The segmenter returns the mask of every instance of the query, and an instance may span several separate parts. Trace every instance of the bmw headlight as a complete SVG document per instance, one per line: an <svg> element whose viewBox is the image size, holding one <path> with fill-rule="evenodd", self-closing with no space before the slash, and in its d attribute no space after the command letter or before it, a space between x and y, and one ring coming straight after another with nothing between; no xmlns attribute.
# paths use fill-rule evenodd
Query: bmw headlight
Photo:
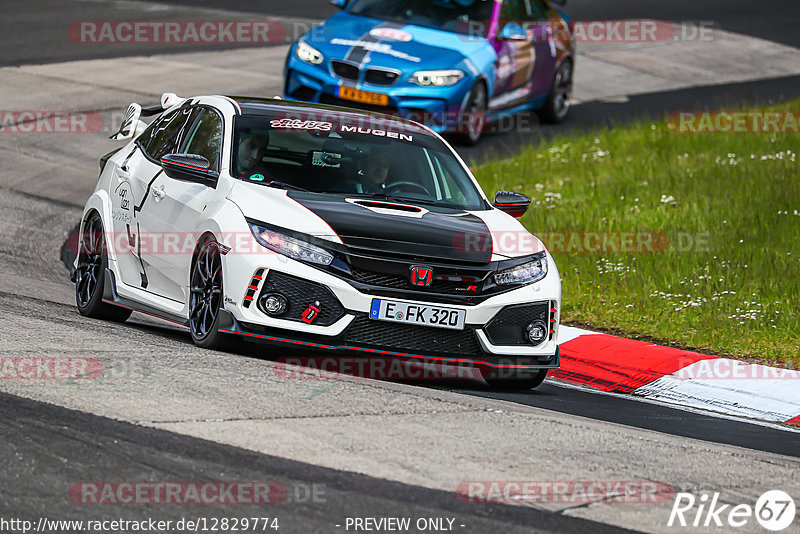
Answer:
<svg viewBox="0 0 800 534"><path fill-rule="evenodd" d="M414 73L411 78L411 81L421 86L432 86L437 87L452 86L462 79L465 75L464 71L456 70L436 70L434 71L419 71Z"/></svg>
<svg viewBox="0 0 800 534"><path fill-rule="evenodd" d="M324 60L324 55L316 49L308 44L304 41L300 40L297 45L295 53L300 60L313 65L320 65Z"/></svg>
<svg viewBox="0 0 800 534"><path fill-rule="evenodd" d="M331 253L321 248L311 244L282 234L254 224L250 224L250 228L253 235L257 242L263 246L273 251L297 260L323 265L330 265L335 257Z"/></svg>
<svg viewBox="0 0 800 534"><path fill-rule="evenodd" d="M537 282L545 277L547 273L547 259L543 257L533 261L513 268L498 272L494 276L495 283L499 285L521 284Z"/></svg>

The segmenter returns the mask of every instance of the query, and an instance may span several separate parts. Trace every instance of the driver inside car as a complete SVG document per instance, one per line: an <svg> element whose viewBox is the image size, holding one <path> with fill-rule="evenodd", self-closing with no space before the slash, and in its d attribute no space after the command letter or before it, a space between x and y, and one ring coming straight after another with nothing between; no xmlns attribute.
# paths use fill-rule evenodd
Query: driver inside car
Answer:
<svg viewBox="0 0 800 534"><path fill-rule="evenodd" d="M391 168L391 162L387 153L379 152L374 154L362 156L359 160L359 168L357 172L358 177L347 180L340 183L331 190L337 192L368 194L383 193L388 185L387 182L388 174Z"/></svg>
<svg viewBox="0 0 800 534"><path fill-rule="evenodd" d="M240 133L239 141L237 147L237 169L239 177L249 179L253 181L264 181L267 174L266 167L262 160L266 153L269 140L269 135L264 132L245 130Z"/></svg>
<svg viewBox="0 0 800 534"><path fill-rule="evenodd" d="M388 174L391 167L391 163L389 157L386 153L376 153L371 157L367 158L365 166L358 171L361 177L361 181L360 185L363 193L375 193L382 192L386 187Z"/></svg>

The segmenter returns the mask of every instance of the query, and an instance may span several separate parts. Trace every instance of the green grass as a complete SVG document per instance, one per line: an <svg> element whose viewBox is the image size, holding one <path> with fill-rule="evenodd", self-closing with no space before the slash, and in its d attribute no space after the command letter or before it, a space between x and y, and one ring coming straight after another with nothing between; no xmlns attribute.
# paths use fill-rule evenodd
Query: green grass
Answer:
<svg viewBox="0 0 800 534"><path fill-rule="evenodd" d="M646 122L553 140L508 159L483 163L475 173L487 193L506 188L532 196L533 203L521 222L550 247L561 274L563 287L562 321L714 353L793 366L800 366L800 160L800 134L681 134L670 131L665 120L657 123ZM669 237L669 245L658 237L653 251L589 253L570 246L562 232L652 232ZM800 100L768 109L800 110Z"/></svg>

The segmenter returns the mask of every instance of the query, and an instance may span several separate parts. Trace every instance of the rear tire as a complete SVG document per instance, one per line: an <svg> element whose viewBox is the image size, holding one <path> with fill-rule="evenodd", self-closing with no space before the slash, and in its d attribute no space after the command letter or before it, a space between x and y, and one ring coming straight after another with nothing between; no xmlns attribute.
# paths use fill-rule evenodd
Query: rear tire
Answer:
<svg viewBox="0 0 800 534"><path fill-rule="evenodd" d="M534 389L541 385L545 379L548 373L549 369L544 369L539 371L536 375L528 377L506 378L496 378L486 377L484 379L491 388L498 391L525 391Z"/></svg>
<svg viewBox="0 0 800 534"><path fill-rule="evenodd" d="M190 277L189 318L189 325L192 338L195 345L202 348L211 349L223 348L226 340L225 335L219 332L220 312L222 308L223 282L222 264L219 244L211 237L205 239L199 247L193 262Z"/></svg>
<svg viewBox="0 0 800 534"><path fill-rule="evenodd" d="M556 71L550 92L543 108L537 112L541 121L545 123L556 124L563 122L566 118L570 108L573 86L573 66L571 60L564 60Z"/></svg>
<svg viewBox="0 0 800 534"><path fill-rule="evenodd" d="M132 310L103 302L105 279L108 262L102 220L98 212L94 211L87 217L79 238L78 255L78 261L75 275L76 303L80 314L87 317L119 322L124 322L131 315Z"/></svg>

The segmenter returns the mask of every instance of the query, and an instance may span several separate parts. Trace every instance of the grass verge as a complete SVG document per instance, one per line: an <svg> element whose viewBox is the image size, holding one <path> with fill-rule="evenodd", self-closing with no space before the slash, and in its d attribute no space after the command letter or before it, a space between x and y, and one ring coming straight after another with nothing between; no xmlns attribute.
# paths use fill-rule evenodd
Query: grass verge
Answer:
<svg viewBox="0 0 800 534"><path fill-rule="evenodd" d="M586 325L632 337L643 337L708 352L792 367L800 367L800 167L800 133L676 133L664 122L644 122L558 139L527 149L513 158L483 163L476 174L486 192L507 189L527 193L534 201L522 221L529 230L540 237L551 250L561 274L563 286L562 322ZM800 111L800 100L768 108L772 111Z"/></svg>

